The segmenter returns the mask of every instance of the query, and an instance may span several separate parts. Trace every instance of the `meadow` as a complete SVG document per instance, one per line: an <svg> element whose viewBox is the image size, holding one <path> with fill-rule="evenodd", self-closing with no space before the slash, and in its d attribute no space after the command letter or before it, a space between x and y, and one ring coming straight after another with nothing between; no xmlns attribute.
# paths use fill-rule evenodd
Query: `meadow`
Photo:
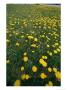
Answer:
<svg viewBox="0 0 67 90"><path fill-rule="evenodd" d="M6 7L7 11L6 12L6 33L7 37L6 38L7 48L6 53L7 51L6 60L6 85L9 86L60 86L61 84L61 9L60 5L55 5L37 4L7 4Z"/></svg>

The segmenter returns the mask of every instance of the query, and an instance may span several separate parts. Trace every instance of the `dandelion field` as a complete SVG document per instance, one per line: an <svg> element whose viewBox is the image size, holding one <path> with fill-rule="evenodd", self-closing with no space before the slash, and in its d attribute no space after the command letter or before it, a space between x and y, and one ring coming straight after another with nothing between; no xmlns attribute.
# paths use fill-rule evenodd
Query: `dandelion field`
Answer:
<svg viewBox="0 0 67 90"><path fill-rule="evenodd" d="M6 66L7 66L6 71L6 85L9 86L60 86L61 84L61 37L61 21L60 17L61 9L60 5L55 5L37 4L7 4L6 9L7 7L6 19L7 17L6 35L7 35L6 39L7 47L6 53L7 51Z"/></svg>

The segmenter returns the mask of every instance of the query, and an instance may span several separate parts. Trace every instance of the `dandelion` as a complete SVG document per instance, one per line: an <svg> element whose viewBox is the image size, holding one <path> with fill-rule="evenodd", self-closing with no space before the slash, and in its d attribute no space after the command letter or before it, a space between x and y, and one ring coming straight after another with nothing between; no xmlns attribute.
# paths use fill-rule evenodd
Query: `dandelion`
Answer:
<svg viewBox="0 0 67 90"><path fill-rule="evenodd" d="M47 78L47 75L45 73L41 73L40 75L41 79L43 79Z"/></svg>
<svg viewBox="0 0 67 90"><path fill-rule="evenodd" d="M28 61L28 57L26 56L24 56L23 60L25 61L23 62L27 62Z"/></svg>
<svg viewBox="0 0 67 90"><path fill-rule="evenodd" d="M33 49L32 53L36 52L34 51Z"/></svg>
<svg viewBox="0 0 67 90"><path fill-rule="evenodd" d="M39 40L36 38L34 38L34 41L37 42Z"/></svg>
<svg viewBox="0 0 67 90"><path fill-rule="evenodd" d="M24 66L22 66L21 69L21 71L24 71Z"/></svg>
<svg viewBox="0 0 67 90"><path fill-rule="evenodd" d="M57 51L60 52L60 49L58 47Z"/></svg>
<svg viewBox="0 0 67 90"><path fill-rule="evenodd" d="M16 45L17 46L21 45L17 42Z"/></svg>
<svg viewBox="0 0 67 90"><path fill-rule="evenodd" d="M43 67L47 67L47 65L46 61L45 61L42 59L40 59L39 62Z"/></svg>
<svg viewBox="0 0 67 90"><path fill-rule="evenodd" d="M28 74L26 74L25 78L27 81L30 77Z"/></svg>
<svg viewBox="0 0 67 90"><path fill-rule="evenodd" d="M37 72L37 67L35 66L33 66L32 69L33 72Z"/></svg>
<svg viewBox="0 0 67 90"><path fill-rule="evenodd" d="M61 78L61 74L58 70L55 74L56 77L59 81Z"/></svg>
<svg viewBox="0 0 67 90"><path fill-rule="evenodd" d="M49 52L49 55L52 56L52 52Z"/></svg>
<svg viewBox="0 0 67 90"><path fill-rule="evenodd" d="M20 80L16 80L14 83L14 86L20 86L21 82Z"/></svg>
<svg viewBox="0 0 67 90"><path fill-rule="evenodd" d="M24 74L23 75L22 73L21 78L23 81L26 77L26 75Z"/></svg>
<svg viewBox="0 0 67 90"><path fill-rule="evenodd" d="M21 39L22 38L25 36L21 35Z"/></svg>
<svg viewBox="0 0 67 90"><path fill-rule="evenodd" d="M46 36L42 35L40 36L44 38Z"/></svg>
<svg viewBox="0 0 67 90"><path fill-rule="evenodd" d="M48 48L51 46L47 45Z"/></svg>
<svg viewBox="0 0 67 90"><path fill-rule="evenodd" d="M33 39L35 37L31 36L28 36L28 39Z"/></svg>
<svg viewBox="0 0 67 90"><path fill-rule="evenodd" d="M26 56L27 54L25 51L23 55Z"/></svg>
<svg viewBox="0 0 67 90"><path fill-rule="evenodd" d="M8 39L5 41L8 43L11 41Z"/></svg>
<svg viewBox="0 0 67 90"><path fill-rule="evenodd" d="M48 67L48 72L52 72L52 68L50 67Z"/></svg>
<svg viewBox="0 0 67 90"><path fill-rule="evenodd" d="M6 63L9 64L10 62L10 60L6 60Z"/></svg>
<svg viewBox="0 0 67 90"><path fill-rule="evenodd" d="M54 53L57 54L57 50L54 50Z"/></svg>
<svg viewBox="0 0 67 90"><path fill-rule="evenodd" d="M49 81L47 85L46 83L46 86L53 86L53 85L52 81Z"/></svg>
<svg viewBox="0 0 67 90"><path fill-rule="evenodd" d="M57 72L57 68L53 68L53 71L56 72Z"/></svg>
<svg viewBox="0 0 67 90"><path fill-rule="evenodd" d="M36 44L32 44L31 47L35 47L33 48L37 47Z"/></svg>
<svg viewBox="0 0 67 90"><path fill-rule="evenodd" d="M15 35L18 35L20 33L16 32Z"/></svg>
<svg viewBox="0 0 67 90"><path fill-rule="evenodd" d="M42 59L47 59L47 56L42 56Z"/></svg>
<svg viewBox="0 0 67 90"><path fill-rule="evenodd" d="M59 43L55 43L56 46L60 44Z"/></svg>

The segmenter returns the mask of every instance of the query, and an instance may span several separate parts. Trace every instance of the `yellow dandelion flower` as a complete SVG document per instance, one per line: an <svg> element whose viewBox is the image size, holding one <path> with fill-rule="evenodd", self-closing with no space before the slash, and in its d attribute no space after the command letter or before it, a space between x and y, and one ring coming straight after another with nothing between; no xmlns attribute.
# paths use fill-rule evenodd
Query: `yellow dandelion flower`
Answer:
<svg viewBox="0 0 67 90"><path fill-rule="evenodd" d="M58 47L57 51L60 52L60 49Z"/></svg>
<svg viewBox="0 0 67 90"><path fill-rule="evenodd" d="M37 72L37 67L35 66L33 66L32 69L33 72Z"/></svg>
<svg viewBox="0 0 67 90"><path fill-rule="evenodd" d="M24 71L24 66L22 66L21 69L21 71Z"/></svg>
<svg viewBox="0 0 67 90"><path fill-rule="evenodd" d="M25 61L23 62L27 62L28 61L28 57L26 56L24 56L23 60Z"/></svg>
<svg viewBox="0 0 67 90"><path fill-rule="evenodd" d="M8 39L5 41L8 43L11 41Z"/></svg>
<svg viewBox="0 0 67 90"><path fill-rule="evenodd" d="M18 35L20 33L16 32L15 35Z"/></svg>
<svg viewBox="0 0 67 90"><path fill-rule="evenodd" d="M31 47L35 47L33 48L37 47L36 44L32 44Z"/></svg>
<svg viewBox="0 0 67 90"><path fill-rule="evenodd" d="M41 37L46 37L43 35L41 35Z"/></svg>
<svg viewBox="0 0 67 90"><path fill-rule="evenodd" d="M40 65L41 63L43 67L47 67L47 62L42 59L40 59L39 61Z"/></svg>
<svg viewBox="0 0 67 90"><path fill-rule="evenodd" d="M33 39L35 37L31 36L28 36L28 39Z"/></svg>
<svg viewBox="0 0 67 90"><path fill-rule="evenodd" d="M22 73L21 78L23 81L26 77L26 75L24 74L23 75Z"/></svg>
<svg viewBox="0 0 67 90"><path fill-rule="evenodd" d="M54 53L57 54L57 50L54 50Z"/></svg>
<svg viewBox="0 0 67 90"><path fill-rule="evenodd" d="M48 67L48 72L52 72L52 68L50 67Z"/></svg>
<svg viewBox="0 0 67 90"><path fill-rule="evenodd" d="M25 36L21 35L21 39L22 38Z"/></svg>
<svg viewBox="0 0 67 90"><path fill-rule="evenodd" d="M48 86L53 86L53 85L52 81L49 81L48 84Z"/></svg>
<svg viewBox="0 0 67 90"><path fill-rule="evenodd" d="M23 55L26 56L27 54L25 51Z"/></svg>
<svg viewBox="0 0 67 90"><path fill-rule="evenodd" d="M51 46L47 45L48 48Z"/></svg>
<svg viewBox="0 0 67 90"><path fill-rule="evenodd" d="M47 59L47 56L42 56L42 59Z"/></svg>
<svg viewBox="0 0 67 90"><path fill-rule="evenodd" d="M36 52L34 51L33 49L32 53Z"/></svg>
<svg viewBox="0 0 67 90"><path fill-rule="evenodd" d="M57 68L53 68L53 71L56 72L57 72Z"/></svg>
<svg viewBox="0 0 67 90"><path fill-rule="evenodd" d="M37 42L39 40L36 38L34 38L34 41Z"/></svg>
<svg viewBox="0 0 67 90"><path fill-rule="evenodd" d="M25 77L26 77L26 79L27 81L30 77L27 73Z"/></svg>
<svg viewBox="0 0 67 90"><path fill-rule="evenodd" d="M41 79L43 79L47 78L47 75L45 73L41 73L40 75Z"/></svg>
<svg viewBox="0 0 67 90"><path fill-rule="evenodd" d="M60 44L59 43L55 43L56 46Z"/></svg>
<svg viewBox="0 0 67 90"><path fill-rule="evenodd" d="M14 86L20 86L21 83L20 80L16 80L14 83Z"/></svg>
<svg viewBox="0 0 67 90"><path fill-rule="evenodd" d="M6 63L9 64L10 62L10 60L6 60Z"/></svg>
<svg viewBox="0 0 67 90"><path fill-rule="evenodd" d="M42 56L42 59L47 59L47 56Z"/></svg>
<svg viewBox="0 0 67 90"><path fill-rule="evenodd" d="M17 42L16 45L17 46L21 45Z"/></svg>
<svg viewBox="0 0 67 90"><path fill-rule="evenodd" d="M59 81L61 78L61 72L59 71L58 70L55 74L56 77Z"/></svg>
<svg viewBox="0 0 67 90"><path fill-rule="evenodd" d="M49 52L49 55L52 56L52 52Z"/></svg>
<svg viewBox="0 0 67 90"><path fill-rule="evenodd" d="M45 56L42 56L42 59L45 59Z"/></svg>

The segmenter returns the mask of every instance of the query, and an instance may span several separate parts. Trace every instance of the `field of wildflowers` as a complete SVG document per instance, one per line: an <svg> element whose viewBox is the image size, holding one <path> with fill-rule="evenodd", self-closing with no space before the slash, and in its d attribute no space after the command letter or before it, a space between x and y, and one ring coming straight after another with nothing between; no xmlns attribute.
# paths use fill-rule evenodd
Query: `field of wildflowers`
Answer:
<svg viewBox="0 0 67 90"><path fill-rule="evenodd" d="M61 9L60 5L56 6L52 5L38 4L7 4L6 9L7 7L7 11L6 15L7 19L6 33L7 37L6 38L7 48L6 53L7 51L7 58L6 63L7 68L6 72L7 76L6 82L7 86L60 86L61 84L61 60L60 56L61 52L61 38L60 40L61 34L61 18L60 20Z"/></svg>

